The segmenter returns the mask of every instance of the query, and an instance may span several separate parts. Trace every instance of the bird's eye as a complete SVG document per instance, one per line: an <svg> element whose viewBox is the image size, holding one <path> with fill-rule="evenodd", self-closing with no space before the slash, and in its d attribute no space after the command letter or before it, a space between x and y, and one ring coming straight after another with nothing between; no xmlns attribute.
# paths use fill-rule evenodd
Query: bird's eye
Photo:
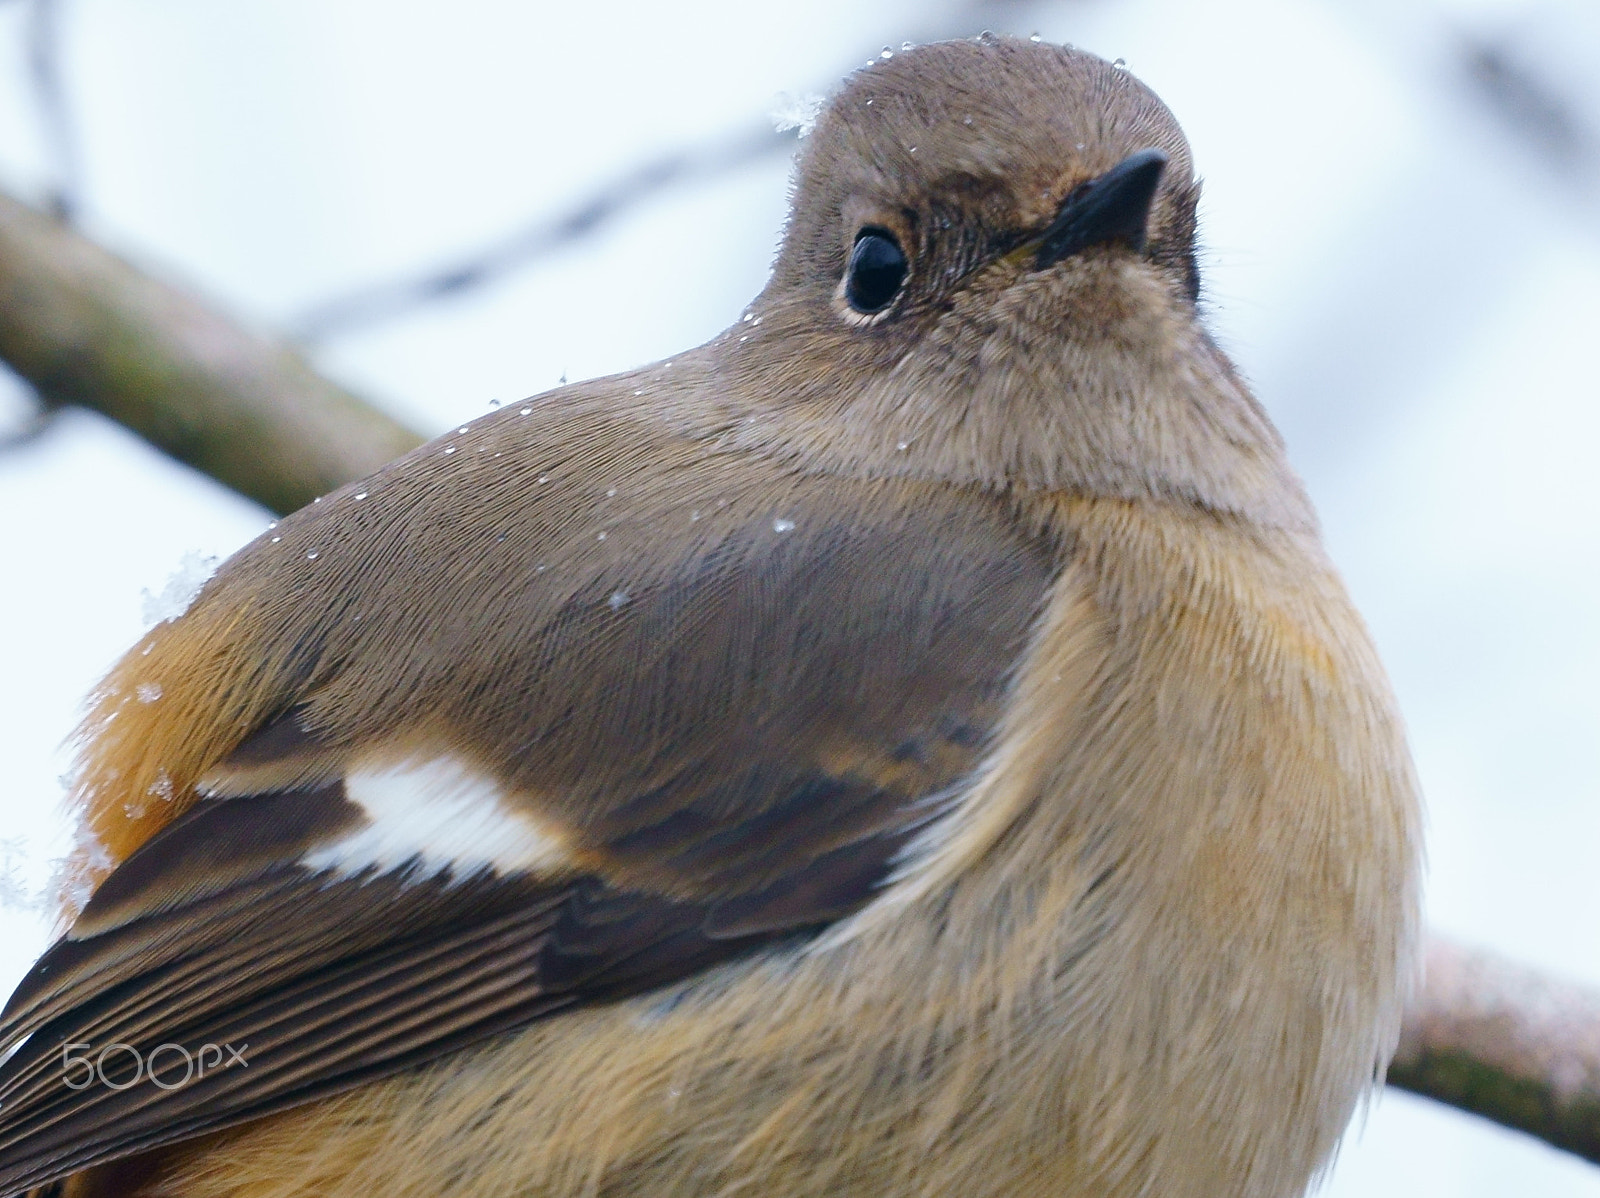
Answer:
<svg viewBox="0 0 1600 1198"><path fill-rule="evenodd" d="M844 293L847 301L854 310L863 314L873 314L886 308L896 296L907 273L906 257L892 234L880 228L863 229L856 239L847 270Z"/></svg>

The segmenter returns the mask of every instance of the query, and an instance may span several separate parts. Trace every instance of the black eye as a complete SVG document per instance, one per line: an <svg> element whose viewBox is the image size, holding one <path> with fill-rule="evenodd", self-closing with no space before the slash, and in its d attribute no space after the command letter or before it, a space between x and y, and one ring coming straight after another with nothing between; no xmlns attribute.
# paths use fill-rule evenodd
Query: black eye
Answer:
<svg viewBox="0 0 1600 1198"><path fill-rule="evenodd" d="M898 292L907 272L907 260L893 235L883 229L864 229L858 236L851 254L845 281L845 298L852 308L863 314L875 313L887 307Z"/></svg>

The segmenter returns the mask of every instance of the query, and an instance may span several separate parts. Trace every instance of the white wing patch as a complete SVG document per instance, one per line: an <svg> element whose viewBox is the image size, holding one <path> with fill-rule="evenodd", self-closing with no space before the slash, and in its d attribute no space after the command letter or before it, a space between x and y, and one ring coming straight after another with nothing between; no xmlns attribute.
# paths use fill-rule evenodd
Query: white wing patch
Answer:
<svg viewBox="0 0 1600 1198"><path fill-rule="evenodd" d="M526 814L509 806L500 784L455 758L442 757L352 768L343 781L348 799L362 807L371 822L336 842L309 852L300 863L315 870L330 869L353 875L375 867L384 873L411 862L429 875L450 870L459 878L487 869L499 873L560 873L571 867L571 858L559 840Z"/></svg>

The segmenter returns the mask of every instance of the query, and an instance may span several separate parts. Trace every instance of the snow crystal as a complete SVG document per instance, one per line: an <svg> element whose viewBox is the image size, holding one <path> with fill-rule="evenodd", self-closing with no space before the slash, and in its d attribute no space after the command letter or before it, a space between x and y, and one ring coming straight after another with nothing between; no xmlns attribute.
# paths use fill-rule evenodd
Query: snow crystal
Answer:
<svg viewBox="0 0 1600 1198"><path fill-rule="evenodd" d="M146 627L173 620L183 615L208 579L213 575L220 561L219 557L193 550L186 552L160 592L154 595L148 588L141 591L141 608L143 621Z"/></svg>
<svg viewBox="0 0 1600 1198"><path fill-rule="evenodd" d="M785 93L779 96L777 103L770 115L778 132L797 131L798 136L804 138L812 132L826 103L825 97L815 94L796 95Z"/></svg>

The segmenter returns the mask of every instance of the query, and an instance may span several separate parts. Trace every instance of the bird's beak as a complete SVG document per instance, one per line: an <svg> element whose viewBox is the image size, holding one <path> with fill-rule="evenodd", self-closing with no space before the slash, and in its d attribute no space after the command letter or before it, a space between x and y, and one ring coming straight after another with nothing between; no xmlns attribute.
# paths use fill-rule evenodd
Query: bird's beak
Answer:
<svg viewBox="0 0 1600 1198"><path fill-rule="evenodd" d="M1097 245L1119 242L1138 252L1144 248L1150 210L1169 156L1158 148L1139 151L1105 173L1079 186L1067 197L1048 229L1033 245L1036 253L1035 267L1043 270L1070 256Z"/></svg>

